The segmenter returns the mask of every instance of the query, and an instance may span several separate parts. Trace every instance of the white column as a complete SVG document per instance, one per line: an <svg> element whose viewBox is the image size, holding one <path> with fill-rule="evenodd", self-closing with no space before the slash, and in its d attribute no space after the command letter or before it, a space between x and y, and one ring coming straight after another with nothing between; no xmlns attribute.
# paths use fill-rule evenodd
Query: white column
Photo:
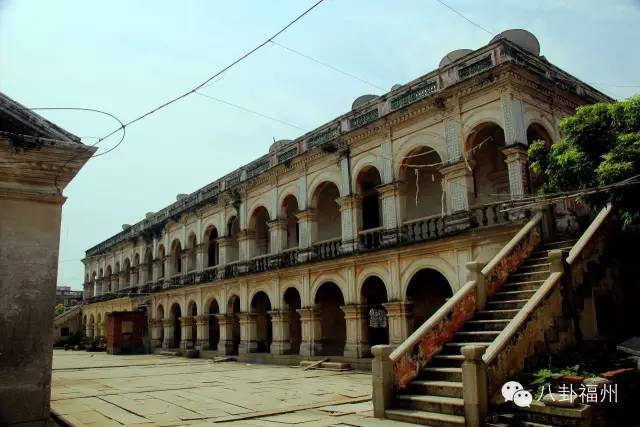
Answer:
<svg viewBox="0 0 640 427"><path fill-rule="evenodd" d="M287 221L283 219L274 219L276 220L269 221L268 224L270 236L270 245L269 252L272 254L278 254L282 252L286 248L287 244Z"/></svg>
<svg viewBox="0 0 640 427"><path fill-rule="evenodd" d="M308 209L297 213L296 216L298 220L299 228L299 252L298 257L300 262L306 261L312 257L312 253L311 248L313 240L312 240L316 233L317 224L314 210Z"/></svg>
<svg viewBox="0 0 640 427"><path fill-rule="evenodd" d="M503 149L503 152L506 157L505 161L507 165L511 198L520 198L528 192L528 157L526 149L521 146L515 146L513 147L507 147Z"/></svg>
<svg viewBox="0 0 640 427"><path fill-rule="evenodd" d="M346 253L355 251L358 246L358 232L362 227L362 197L358 195L350 195L338 199L337 201L340 206L342 233L342 240L341 251Z"/></svg>

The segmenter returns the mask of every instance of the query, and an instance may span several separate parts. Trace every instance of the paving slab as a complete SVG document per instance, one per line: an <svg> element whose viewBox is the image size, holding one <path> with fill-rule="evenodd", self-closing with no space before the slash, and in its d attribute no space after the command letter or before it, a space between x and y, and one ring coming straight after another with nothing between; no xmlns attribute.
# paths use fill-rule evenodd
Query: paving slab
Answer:
<svg viewBox="0 0 640 427"><path fill-rule="evenodd" d="M309 426L361 425L376 421L371 416L371 377L369 373L350 371L305 371L297 367L240 363L236 362L213 363L206 359L190 359L159 355L143 355L117 356L100 353L55 350L53 360L52 391L51 409L64 420L74 426L115 426L130 425L177 426L181 425L208 426L217 425L248 426L266 426L289 425L298 427ZM372 425L395 425L391 421Z"/></svg>

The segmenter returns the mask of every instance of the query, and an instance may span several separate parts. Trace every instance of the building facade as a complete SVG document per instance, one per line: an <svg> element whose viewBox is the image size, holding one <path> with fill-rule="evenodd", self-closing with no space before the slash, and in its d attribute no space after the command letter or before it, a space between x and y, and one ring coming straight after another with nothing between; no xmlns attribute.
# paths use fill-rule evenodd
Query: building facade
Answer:
<svg viewBox="0 0 640 427"><path fill-rule="evenodd" d="M514 32L475 51L457 50L444 57L439 68L382 96L365 95L355 100L351 111L292 141L278 141L270 147L268 154L193 193L177 196L177 201L92 248L86 251L83 322L88 337L103 335L105 315L111 310L141 310L147 313L152 348L197 350L250 357L254 354L345 357L354 360L370 356L370 346L384 343L399 344L467 281L469 261L488 261L513 235L526 219L501 208L536 188L536 179L528 174L527 144L540 139L550 144L559 138L559 122L581 105L610 99L540 57L538 43L531 34Z"/></svg>

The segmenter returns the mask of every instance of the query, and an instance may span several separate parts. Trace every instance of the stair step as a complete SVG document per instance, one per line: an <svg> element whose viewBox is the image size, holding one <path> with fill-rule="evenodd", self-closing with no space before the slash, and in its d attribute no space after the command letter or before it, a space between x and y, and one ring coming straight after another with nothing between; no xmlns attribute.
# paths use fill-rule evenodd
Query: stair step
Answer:
<svg viewBox="0 0 640 427"><path fill-rule="evenodd" d="M386 418L397 421L402 421L422 425L437 427L448 427L465 426L465 420L463 416L454 415L408 409L394 409L385 409L385 414Z"/></svg>
<svg viewBox="0 0 640 427"><path fill-rule="evenodd" d="M512 309L518 309L523 307L529 299L511 299L513 300L491 301L487 302L486 308L491 309L501 309L505 310Z"/></svg>
<svg viewBox="0 0 640 427"><path fill-rule="evenodd" d="M544 280L530 280L528 281L518 281L508 282L502 285L501 289L506 291L515 290L534 290L539 288L544 282Z"/></svg>
<svg viewBox="0 0 640 427"><path fill-rule="evenodd" d="M535 294L536 290L528 290L502 290L493 296L491 301L499 301L518 300L522 300L522 299L526 300Z"/></svg>
<svg viewBox="0 0 640 427"><path fill-rule="evenodd" d="M408 409L413 409L444 414L457 415L464 416L464 402L462 398L429 395L413 394L400 394L396 396L397 407Z"/></svg>
<svg viewBox="0 0 640 427"><path fill-rule="evenodd" d="M521 272L519 271L510 275L509 278L512 279L516 278L518 279L522 279L522 281L529 281L539 279L545 279L551 273L548 269L543 271L531 271Z"/></svg>
<svg viewBox="0 0 640 427"><path fill-rule="evenodd" d="M433 367L460 367L464 360L464 356L460 354L437 354L430 361L429 365Z"/></svg>
<svg viewBox="0 0 640 427"><path fill-rule="evenodd" d="M422 369L420 376L421 379L425 379L453 381L462 381L462 369L459 367L428 367Z"/></svg>
<svg viewBox="0 0 640 427"><path fill-rule="evenodd" d="M550 263L546 263L537 261L533 263L526 262L520 266L519 270L526 270L537 269L542 270L549 271Z"/></svg>
<svg viewBox="0 0 640 427"><path fill-rule="evenodd" d="M500 331L486 331L461 331L455 334L454 340L457 340L469 342L477 342L475 341L483 342L492 341L499 335Z"/></svg>
<svg viewBox="0 0 640 427"><path fill-rule="evenodd" d="M476 312L473 320L510 320L518 313L519 309L494 309L492 310L485 310Z"/></svg>
<svg viewBox="0 0 640 427"><path fill-rule="evenodd" d="M409 385L409 390L413 392L418 393L440 396L446 396L462 398L463 394L463 386L462 382L435 380L420 380L418 379L413 381Z"/></svg>
<svg viewBox="0 0 640 427"><path fill-rule="evenodd" d="M501 330L508 325L510 319L493 319L481 320L474 319L466 322L464 326L465 330L475 331L479 331L481 330L486 331L490 331Z"/></svg>

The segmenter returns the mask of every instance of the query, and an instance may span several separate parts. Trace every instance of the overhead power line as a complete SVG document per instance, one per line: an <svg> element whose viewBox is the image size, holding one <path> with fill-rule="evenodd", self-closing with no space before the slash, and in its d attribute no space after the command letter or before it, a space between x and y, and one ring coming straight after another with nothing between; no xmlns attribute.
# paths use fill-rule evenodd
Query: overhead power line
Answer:
<svg viewBox="0 0 640 427"><path fill-rule="evenodd" d="M489 34L494 37L494 33L477 23L472 20L453 7L441 0L434 0L436 1L456 14L462 18L476 27Z"/></svg>
<svg viewBox="0 0 640 427"><path fill-rule="evenodd" d="M306 129L296 125L279 119L242 106L201 92L197 90L196 94L209 99L238 109L261 117L270 120L274 121L279 123L296 129L301 131L306 132Z"/></svg>
<svg viewBox="0 0 640 427"><path fill-rule="evenodd" d="M205 86L214 79L239 63L266 45L288 29L323 2L325 0L319 0L286 25L264 41L255 47L251 49L229 64L190 90L169 100L145 113L125 123L118 128L107 134L99 140L101 141L110 137L118 131L146 118L147 117L168 106L194 93Z"/></svg>
<svg viewBox="0 0 640 427"><path fill-rule="evenodd" d="M314 62L332 70L339 73L357 80L368 85L380 90L385 94L388 90L384 88L371 82L346 71L340 69L332 65L317 59L301 52L284 45L278 42L271 40L270 43L290 52Z"/></svg>

